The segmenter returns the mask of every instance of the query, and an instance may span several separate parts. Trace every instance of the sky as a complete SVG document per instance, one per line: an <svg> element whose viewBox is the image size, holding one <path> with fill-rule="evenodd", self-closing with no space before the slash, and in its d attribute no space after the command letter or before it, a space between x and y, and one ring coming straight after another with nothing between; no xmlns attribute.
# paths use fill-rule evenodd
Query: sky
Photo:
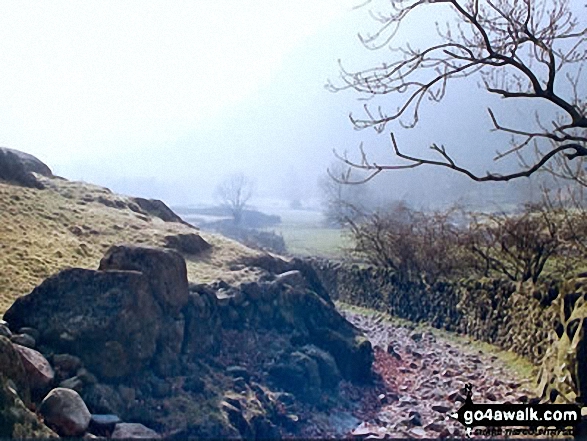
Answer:
<svg viewBox="0 0 587 441"><path fill-rule="evenodd" d="M297 153L282 151L293 147L290 137L295 137L294 127L304 127L310 121L285 127L284 113L296 113L300 98L322 93L328 70L336 74L336 53L327 53L328 47L308 47L309 41L324 33L350 10L351 2L336 0L281 2L271 0L135 1L112 1L90 2L66 1L48 2L19 0L0 3L0 79L0 145L27 151L48 163L56 173L71 179L92 180L124 190L136 190L172 198L166 186L181 183L180 201L191 186L206 186L206 194L225 175L235 171L253 174L270 173L296 175ZM315 146L303 146L312 161ZM278 150L280 157L277 164L268 164ZM259 176L259 189L271 180ZM281 134L266 135L277 128ZM252 120L252 113L263 119ZM322 61L327 55L331 65Z"/></svg>
<svg viewBox="0 0 587 441"><path fill-rule="evenodd" d="M219 182L231 173L243 173L255 179L258 197L312 199L318 195L317 181L335 159L332 150L356 152L358 144L364 140L376 155L389 153L389 137L354 131L348 119L349 111L360 111L362 105L352 93L334 94L325 90L325 82L338 76L338 59L351 66L365 66L382 56L363 50L356 33L375 28L365 9L354 10L357 0L296 0L291 3L273 0L105 1L100 2L3 0L0 4L0 145L29 152L47 163L56 175L103 185L122 193L160 198L174 205L210 201ZM457 92L453 108L465 108L457 122L457 130L439 134L439 139L468 143L479 119L488 117L469 91ZM412 132L408 138L399 138L408 145L425 140L424 134L454 122L454 113L441 112L428 115L428 128ZM385 190L400 196L416 185L404 176L387 178ZM422 29L408 29L408 35L415 37L427 33Z"/></svg>

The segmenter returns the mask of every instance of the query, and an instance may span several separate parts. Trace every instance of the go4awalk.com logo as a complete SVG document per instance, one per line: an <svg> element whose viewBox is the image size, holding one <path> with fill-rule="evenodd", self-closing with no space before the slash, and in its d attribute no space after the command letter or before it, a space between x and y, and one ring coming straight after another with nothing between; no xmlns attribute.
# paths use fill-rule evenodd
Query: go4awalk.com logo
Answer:
<svg viewBox="0 0 587 441"><path fill-rule="evenodd" d="M566 404L475 404L472 400L472 386L468 383L465 387L467 397L464 404L453 417L467 427L467 433L469 437L473 435L496 436L504 435L508 436L519 435L545 435L550 436L574 434L574 427L578 425L581 419L581 409L578 405ZM485 429L474 429L477 427L485 427Z"/></svg>

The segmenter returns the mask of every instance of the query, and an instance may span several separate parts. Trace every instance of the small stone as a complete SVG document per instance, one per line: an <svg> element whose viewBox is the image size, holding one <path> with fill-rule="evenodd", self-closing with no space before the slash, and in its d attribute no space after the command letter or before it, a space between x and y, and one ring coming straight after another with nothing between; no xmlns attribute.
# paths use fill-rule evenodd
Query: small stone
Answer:
<svg viewBox="0 0 587 441"><path fill-rule="evenodd" d="M31 335L27 334L14 334L16 335L12 335L11 340L13 343L29 348L34 349L36 345L36 341Z"/></svg>
<svg viewBox="0 0 587 441"><path fill-rule="evenodd" d="M411 425L416 426L422 426L422 421L420 413L416 411L410 411L409 416L410 416L409 421Z"/></svg>
<svg viewBox="0 0 587 441"><path fill-rule="evenodd" d="M75 376L62 381L59 385L59 387L64 388L75 390L75 391L80 392L83 388L83 382L76 376Z"/></svg>
<svg viewBox="0 0 587 441"><path fill-rule="evenodd" d="M160 439L161 437L158 433L153 430L148 428L142 424L134 423L117 423L111 437L113 439Z"/></svg>
<svg viewBox="0 0 587 441"><path fill-rule="evenodd" d="M420 332L415 332L411 334L410 337L413 341L418 342L422 340L422 333Z"/></svg>
<svg viewBox="0 0 587 441"><path fill-rule="evenodd" d="M38 341L40 337L40 334L38 330L34 328L30 327L23 327L18 330L18 334L25 334L29 335L35 339L35 341Z"/></svg>
<svg viewBox="0 0 587 441"><path fill-rule="evenodd" d="M452 408L448 406L441 404L436 404L431 406L432 410L437 411L435 412L445 413L449 412Z"/></svg>
<svg viewBox="0 0 587 441"><path fill-rule="evenodd" d="M387 347L386 352L398 360L400 360L402 359L400 355L395 349L392 345L388 344Z"/></svg>
<svg viewBox="0 0 587 441"><path fill-rule="evenodd" d="M444 425L441 424L437 422L433 422L425 426L425 429L428 430L436 432L441 432L445 429Z"/></svg>
<svg viewBox="0 0 587 441"><path fill-rule="evenodd" d="M410 368L413 369L417 369L419 367L418 364L417 364L413 362L412 361L409 365Z"/></svg>
<svg viewBox="0 0 587 441"><path fill-rule="evenodd" d="M116 415L112 414L92 414L90 422L89 429L93 434L107 437L111 435L115 428L116 424L121 423L121 419Z"/></svg>
<svg viewBox="0 0 587 441"><path fill-rule="evenodd" d="M418 439L425 438L427 437L427 431L422 428L418 427L414 427L408 431L408 433L410 436Z"/></svg>
<svg viewBox="0 0 587 441"><path fill-rule="evenodd" d="M491 401L497 401L497 399L496 395L492 392L487 392L485 395L486 398Z"/></svg>
<svg viewBox="0 0 587 441"><path fill-rule="evenodd" d="M83 383L91 385L91 384L95 384L97 383L97 379L95 375L94 375L86 369L85 368L81 368L77 370L77 374L76 375Z"/></svg>
<svg viewBox="0 0 587 441"><path fill-rule="evenodd" d="M529 399L527 395L521 395L518 397L518 401L522 403L527 403Z"/></svg>
<svg viewBox="0 0 587 441"><path fill-rule="evenodd" d="M78 436L82 435L86 430L92 417L83 400L78 393L70 389L60 388L55 388L43 400L39 409L40 414L44 417L45 423L56 431L59 435L67 437Z"/></svg>

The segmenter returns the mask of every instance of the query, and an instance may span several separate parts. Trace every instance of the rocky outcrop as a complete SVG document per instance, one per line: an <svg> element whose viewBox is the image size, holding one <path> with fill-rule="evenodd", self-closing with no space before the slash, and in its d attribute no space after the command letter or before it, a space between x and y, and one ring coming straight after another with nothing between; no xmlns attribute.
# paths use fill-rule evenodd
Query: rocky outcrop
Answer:
<svg viewBox="0 0 587 441"><path fill-rule="evenodd" d="M31 188L42 189L46 187L34 176L33 172L46 168L45 173L51 174L50 170L42 162L30 155L15 150L4 148L0 148L0 179L9 183Z"/></svg>
<svg viewBox="0 0 587 441"><path fill-rule="evenodd" d="M134 197L130 199L135 203L145 212L151 215L159 218L166 222L177 222L194 228L192 225L186 222L165 204L163 201L154 199L147 199L139 197Z"/></svg>

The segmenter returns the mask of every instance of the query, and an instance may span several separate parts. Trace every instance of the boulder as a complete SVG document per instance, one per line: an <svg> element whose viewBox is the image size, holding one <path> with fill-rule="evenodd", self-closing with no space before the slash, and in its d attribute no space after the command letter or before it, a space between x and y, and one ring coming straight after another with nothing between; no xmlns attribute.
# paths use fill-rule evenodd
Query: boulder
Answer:
<svg viewBox="0 0 587 441"><path fill-rule="evenodd" d="M202 252L212 247L212 246L207 242L198 234L190 233L192 234L184 234L170 235L165 237L166 247L174 249L182 253L194 255Z"/></svg>
<svg viewBox="0 0 587 441"><path fill-rule="evenodd" d="M167 315L175 316L188 302L188 290L187 271L185 261L179 254L173 251L139 246L122 245L110 247L100 262L99 270L105 271L110 270L141 271L148 281L156 300Z"/></svg>
<svg viewBox="0 0 587 441"><path fill-rule="evenodd" d="M44 398L39 408L39 412L44 418L46 424L56 431L59 435L67 437L73 437L82 435L89 426L91 415L83 400L78 393L73 390L65 388L55 388Z"/></svg>
<svg viewBox="0 0 587 441"><path fill-rule="evenodd" d="M174 222L181 223L190 227L195 228L190 224L186 222L172 210L163 202L161 200L140 198L141 197L135 197L130 199L135 203L145 212L151 215L159 218L166 222Z"/></svg>
<svg viewBox="0 0 587 441"><path fill-rule="evenodd" d="M0 153L11 153L16 156L26 172L34 172L49 178L54 177L53 173L47 165L34 156L30 154L17 150L4 147L0 147Z"/></svg>
<svg viewBox="0 0 587 441"><path fill-rule="evenodd" d="M153 297L148 278L141 273L134 271L97 271L81 269L67 269L47 279L26 296L19 297L3 317L16 329L26 325L42 331L40 341L57 351L75 354L98 375L108 378L118 378L137 371L147 364L155 353L157 340L159 336L161 311Z"/></svg>
<svg viewBox="0 0 587 441"><path fill-rule="evenodd" d="M0 336L0 374L9 379L15 384L18 395L26 405L30 404L30 398L29 381L20 355L11 342L5 337Z"/></svg>
<svg viewBox="0 0 587 441"><path fill-rule="evenodd" d="M19 155L27 155L10 149L0 148L0 179L9 183L26 187L40 189L44 189L45 187L34 175L30 169L29 170Z"/></svg>
<svg viewBox="0 0 587 441"><path fill-rule="evenodd" d="M14 345L15 350L19 353L32 391L41 394L47 391L53 382L54 378L54 372L51 366L45 357L39 352L33 349L18 345Z"/></svg>
<svg viewBox="0 0 587 441"><path fill-rule="evenodd" d="M134 423L117 423L111 437L113 439L158 439L162 437L159 434L153 430L148 428L142 424Z"/></svg>

